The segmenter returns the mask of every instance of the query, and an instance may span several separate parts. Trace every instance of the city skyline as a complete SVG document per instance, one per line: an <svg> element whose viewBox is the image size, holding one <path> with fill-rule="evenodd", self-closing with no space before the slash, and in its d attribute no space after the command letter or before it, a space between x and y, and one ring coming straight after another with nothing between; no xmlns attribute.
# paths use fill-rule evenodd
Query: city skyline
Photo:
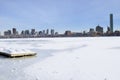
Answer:
<svg viewBox="0 0 120 80"><path fill-rule="evenodd" d="M109 15L109 19L110 23L109 21L109 26L107 26L107 31L104 31L104 27L102 27L99 25L98 25L94 28L90 28L88 32L85 31L81 32L75 32L71 30L65 30L65 32L61 34L60 34L53 29L49 30L49 29L39 31L33 28L32 30L31 28L31 32L29 29L25 30L22 30L20 34L19 32L16 28L12 28L12 30L8 30L4 31L4 35L2 36L0 36L0 38L33 38L48 37L89 37L104 36L120 36L120 30L115 30L114 32L114 25L113 14L111 14Z"/></svg>
<svg viewBox="0 0 120 80"><path fill-rule="evenodd" d="M59 32L62 33L66 30L70 30L78 32L81 32L85 30L87 31L91 28L95 28L98 24L103 27L105 31L107 30L107 26L109 26L109 16L107 16L111 13L113 13L114 17L114 29L117 30L115 29L119 30L120 22L119 24L120 19L119 3L120 1L116 0L112 1L108 0L105 1L101 0L102 1L96 0L89 1L87 0L50 0L52 1L44 0L25 0L27 1L22 0L18 1L14 0L8 1L10 0L1 0L0 3L1 6L0 11L1 11L0 16L0 28L2 32L8 29L10 29L14 27L21 31L23 29L30 29L34 28L39 31L39 30L48 29L54 29Z"/></svg>

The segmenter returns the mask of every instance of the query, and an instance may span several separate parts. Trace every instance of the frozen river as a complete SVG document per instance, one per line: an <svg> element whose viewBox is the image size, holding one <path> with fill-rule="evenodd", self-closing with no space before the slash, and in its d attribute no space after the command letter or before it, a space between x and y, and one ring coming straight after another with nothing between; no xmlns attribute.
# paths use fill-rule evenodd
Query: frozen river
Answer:
<svg viewBox="0 0 120 80"><path fill-rule="evenodd" d="M40 38L20 39L0 39L0 48L8 48L25 49L29 49L37 53L37 55L35 56L29 57L11 58L7 58L3 56L0 56L0 80L105 80L103 79L112 80L120 80L120 75L119 77L120 71L120 38L118 37L89 37L85 38Z"/></svg>
<svg viewBox="0 0 120 80"><path fill-rule="evenodd" d="M41 45L47 44L47 43L51 41L51 40L49 41L45 39L46 40L42 39L43 40L39 39L10 39L4 40L6 39L2 40L1 38L0 43L0 48L13 48L17 49L22 48L22 49L26 48L24 49L29 49L37 53L37 55L35 56L28 57L12 58L8 58L1 55L0 56L0 80L29 80L29 77L28 79L26 78L24 73L23 70L24 68L33 64L46 58L53 55L51 53L56 52L56 50L52 50L46 49L48 50L44 49L40 49Z"/></svg>

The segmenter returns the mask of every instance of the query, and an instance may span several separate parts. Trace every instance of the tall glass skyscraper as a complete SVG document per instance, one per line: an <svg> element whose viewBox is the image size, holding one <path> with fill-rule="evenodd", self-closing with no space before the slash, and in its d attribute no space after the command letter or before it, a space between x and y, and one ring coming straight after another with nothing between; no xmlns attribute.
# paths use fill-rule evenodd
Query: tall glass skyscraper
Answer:
<svg viewBox="0 0 120 80"><path fill-rule="evenodd" d="M110 14L110 32L113 33L113 14Z"/></svg>

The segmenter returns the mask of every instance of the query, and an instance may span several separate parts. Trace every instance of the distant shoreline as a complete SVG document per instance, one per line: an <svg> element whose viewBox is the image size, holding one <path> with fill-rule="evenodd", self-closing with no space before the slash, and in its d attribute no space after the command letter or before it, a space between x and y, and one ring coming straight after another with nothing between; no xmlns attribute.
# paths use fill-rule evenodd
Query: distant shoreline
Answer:
<svg viewBox="0 0 120 80"><path fill-rule="evenodd" d="M112 37L120 37L120 36L78 36L72 37L74 36L70 37L72 36L68 36L66 37L20 37L22 38L17 37L7 38L0 38L1 39L30 39L37 38L35 39L40 38L84 38L88 37L92 38L103 37L109 37L107 38Z"/></svg>

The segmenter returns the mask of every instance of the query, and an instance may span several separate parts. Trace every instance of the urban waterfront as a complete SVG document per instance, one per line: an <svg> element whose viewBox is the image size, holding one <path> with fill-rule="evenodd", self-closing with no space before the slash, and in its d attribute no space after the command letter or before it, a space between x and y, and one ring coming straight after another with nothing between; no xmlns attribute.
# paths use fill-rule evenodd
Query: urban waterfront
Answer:
<svg viewBox="0 0 120 80"><path fill-rule="evenodd" d="M57 31L56 33L54 29L50 29L49 31L49 29L40 31L36 31L35 29L27 30L22 30L21 33L18 32L16 28L14 28L11 30L4 31L4 35L2 36L1 34L0 38L31 38L46 37L87 37L92 36L90 37L101 36L120 36L120 31L118 30L112 30L114 29L113 24L114 26L113 19L113 14L110 14L110 24L108 28L107 26L107 31L105 32L103 27L102 27L99 25L96 26L94 30L94 28L90 28L89 31L89 32L84 31L82 32L73 32L70 30L66 30L63 34L59 34Z"/></svg>

